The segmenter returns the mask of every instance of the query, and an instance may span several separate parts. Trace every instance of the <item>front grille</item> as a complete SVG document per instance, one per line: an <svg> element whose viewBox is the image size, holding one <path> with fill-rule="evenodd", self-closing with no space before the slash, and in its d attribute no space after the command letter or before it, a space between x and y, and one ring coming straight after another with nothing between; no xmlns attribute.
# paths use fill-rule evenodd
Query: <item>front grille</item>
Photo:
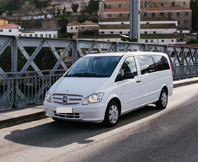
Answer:
<svg viewBox="0 0 198 162"><path fill-rule="evenodd" d="M80 103L83 97L82 95L70 94L53 94L52 99L53 97L53 102L56 103L66 105L75 105ZM65 95L67 99L67 103L66 101L65 103L63 99Z"/></svg>
<svg viewBox="0 0 198 162"><path fill-rule="evenodd" d="M55 117L63 118L68 119L82 119L84 115L83 113L56 113L56 111L54 111L50 113Z"/></svg>

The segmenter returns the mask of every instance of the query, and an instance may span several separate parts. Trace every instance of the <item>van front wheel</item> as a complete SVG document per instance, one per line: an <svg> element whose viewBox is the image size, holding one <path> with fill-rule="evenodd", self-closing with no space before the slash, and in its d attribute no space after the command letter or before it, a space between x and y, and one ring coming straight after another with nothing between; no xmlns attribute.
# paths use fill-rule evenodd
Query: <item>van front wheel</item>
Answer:
<svg viewBox="0 0 198 162"><path fill-rule="evenodd" d="M161 109L165 109L167 105L168 101L168 95L166 90L164 89L162 89L159 99L156 104L157 108Z"/></svg>
<svg viewBox="0 0 198 162"><path fill-rule="evenodd" d="M112 127L116 125L118 121L119 117L119 109L120 109L119 105L116 101L112 101L108 104L105 115L105 119L104 119L103 123L105 126Z"/></svg>

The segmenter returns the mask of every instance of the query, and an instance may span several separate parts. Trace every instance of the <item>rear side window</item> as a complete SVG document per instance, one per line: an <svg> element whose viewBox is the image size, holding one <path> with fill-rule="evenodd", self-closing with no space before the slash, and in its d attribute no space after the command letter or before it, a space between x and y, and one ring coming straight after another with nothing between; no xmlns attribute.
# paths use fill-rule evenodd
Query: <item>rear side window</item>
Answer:
<svg viewBox="0 0 198 162"><path fill-rule="evenodd" d="M141 74L143 75L144 74L151 73L156 71L156 68L152 57L144 56L139 56L138 59L139 59Z"/></svg>
<svg viewBox="0 0 198 162"><path fill-rule="evenodd" d="M165 58L167 57L161 56L154 56L155 60L156 68L157 66L157 71L160 71L170 69L170 67L167 59Z"/></svg>

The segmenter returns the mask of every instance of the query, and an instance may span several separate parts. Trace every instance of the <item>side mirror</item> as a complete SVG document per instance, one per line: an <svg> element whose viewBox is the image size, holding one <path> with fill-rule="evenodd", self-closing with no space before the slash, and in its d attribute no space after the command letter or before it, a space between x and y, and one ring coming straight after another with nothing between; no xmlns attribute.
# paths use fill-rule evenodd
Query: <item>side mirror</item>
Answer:
<svg viewBox="0 0 198 162"><path fill-rule="evenodd" d="M133 79L134 78L134 74L131 72L125 72L123 78L124 79Z"/></svg>

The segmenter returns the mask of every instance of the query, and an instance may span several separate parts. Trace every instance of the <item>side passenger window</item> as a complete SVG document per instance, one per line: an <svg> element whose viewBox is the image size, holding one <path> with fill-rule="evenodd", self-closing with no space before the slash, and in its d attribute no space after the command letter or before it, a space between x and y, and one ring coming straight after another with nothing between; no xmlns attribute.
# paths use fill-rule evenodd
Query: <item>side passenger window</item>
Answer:
<svg viewBox="0 0 198 162"><path fill-rule="evenodd" d="M141 73L142 75L147 73L151 73L156 71L156 68L152 57L144 56L139 56L138 58L139 60Z"/></svg>
<svg viewBox="0 0 198 162"><path fill-rule="evenodd" d="M128 57L125 61L127 64L130 70L130 72L132 72L134 76L137 76L137 70L136 63L134 57Z"/></svg>
<svg viewBox="0 0 198 162"><path fill-rule="evenodd" d="M160 71L170 69L170 67L167 59L163 56L154 56L156 64L157 70L158 71Z"/></svg>
<svg viewBox="0 0 198 162"><path fill-rule="evenodd" d="M117 76L116 81L124 80L121 78L123 77L125 73L133 73L134 77L137 76L137 70L136 63L134 57L128 57L124 62L122 65L118 75Z"/></svg>

